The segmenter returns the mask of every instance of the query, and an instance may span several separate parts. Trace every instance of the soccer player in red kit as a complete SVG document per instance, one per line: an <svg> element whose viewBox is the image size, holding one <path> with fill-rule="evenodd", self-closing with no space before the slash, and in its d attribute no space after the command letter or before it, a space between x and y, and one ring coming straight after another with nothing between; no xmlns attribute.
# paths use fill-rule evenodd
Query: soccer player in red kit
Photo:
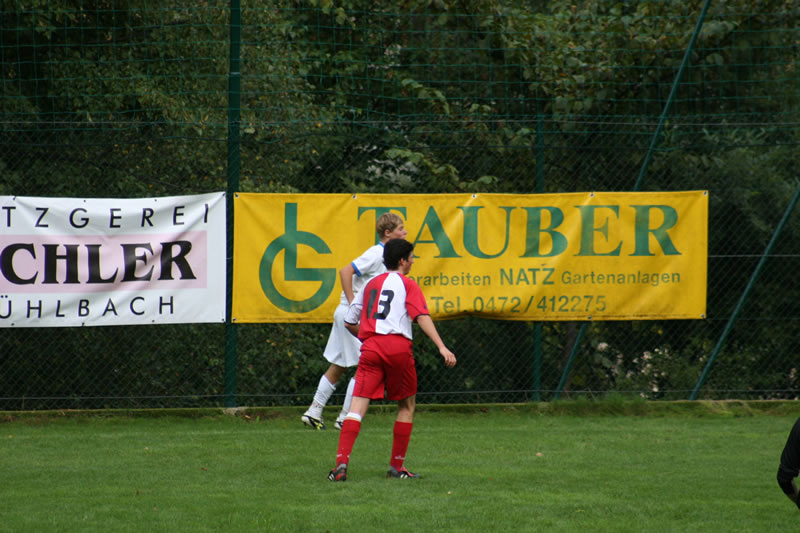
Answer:
<svg viewBox="0 0 800 533"><path fill-rule="evenodd" d="M345 318L345 326L362 341L361 354L355 378L356 383L351 407L342 425L336 459L336 467L327 475L330 481L346 481L350 455L371 399L383 399L386 391L386 399L398 401L398 411L393 432L392 453L387 477L404 479L421 477L405 469L404 462L412 431L417 387L417 376L412 350L412 321L416 321L422 330L436 345L448 369L456 364L456 357L443 343L430 316L423 293L416 282L407 277L414 260L413 245L404 239L392 239L385 243L383 257L387 272L372 279L351 303Z"/></svg>

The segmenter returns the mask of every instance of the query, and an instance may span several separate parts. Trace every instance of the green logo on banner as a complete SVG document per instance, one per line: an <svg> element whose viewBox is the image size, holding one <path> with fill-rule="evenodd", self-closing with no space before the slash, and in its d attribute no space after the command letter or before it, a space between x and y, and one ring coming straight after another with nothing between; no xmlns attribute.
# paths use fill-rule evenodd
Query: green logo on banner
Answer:
<svg viewBox="0 0 800 533"><path fill-rule="evenodd" d="M270 243L262 257L259 270L260 284L265 295L275 306L286 312L303 313L311 311L321 306L334 288L336 276L336 268L297 268L297 245L305 245L311 248L319 254L331 254L330 250L326 243L319 237L312 233L297 230L297 203L286 203L285 208L285 233ZM275 259L281 251L284 251L284 280L289 281L320 281L321 285L314 295L304 300L295 300L287 298L278 291L272 280L272 272Z"/></svg>

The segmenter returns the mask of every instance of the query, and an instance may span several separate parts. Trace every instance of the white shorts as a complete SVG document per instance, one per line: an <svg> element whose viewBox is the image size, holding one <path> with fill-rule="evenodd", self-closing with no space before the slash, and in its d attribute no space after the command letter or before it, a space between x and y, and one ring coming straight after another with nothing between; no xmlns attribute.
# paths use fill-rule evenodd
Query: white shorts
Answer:
<svg viewBox="0 0 800 533"><path fill-rule="evenodd" d="M333 325L323 355L330 363L343 367L352 367L358 364L360 353L361 342L347 330L344 324L344 321L349 305L339 304L335 311Z"/></svg>

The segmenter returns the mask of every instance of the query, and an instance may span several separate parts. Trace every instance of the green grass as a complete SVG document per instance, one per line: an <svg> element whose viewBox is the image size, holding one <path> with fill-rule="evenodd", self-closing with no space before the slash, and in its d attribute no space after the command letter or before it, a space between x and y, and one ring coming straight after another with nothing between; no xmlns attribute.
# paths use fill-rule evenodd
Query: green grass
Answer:
<svg viewBox="0 0 800 533"><path fill-rule="evenodd" d="M797 509L783 496L774 479L781 450L800 408L791 403L764 409L747 404L674 404L562 402L537 406L495 406L425 409L418 413L407 461L408 468L423 474L423 480L385 480L391 443L392 411L371 410L354 449L347 483L334 484L325 479L335 457L338 431L313 432L302 427L294 410L252 410L239 416L114 416L5 413L0 424L0 531L150 531L444 532L575 531L610 532L761 532L793 530L800 519Z"/></svg>

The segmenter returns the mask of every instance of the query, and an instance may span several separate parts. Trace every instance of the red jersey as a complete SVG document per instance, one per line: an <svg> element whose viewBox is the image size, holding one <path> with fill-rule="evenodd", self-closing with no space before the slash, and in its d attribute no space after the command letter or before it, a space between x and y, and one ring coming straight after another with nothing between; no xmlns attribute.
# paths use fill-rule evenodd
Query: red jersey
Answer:
<svg viewBox="0 0 800 533"><path fill-rule="evenodd" d="M412 340L412 322L420 315L429 314L424 295L416 282L396 271L391 271L375 276L358 294L349 307L345 321L352 324L360 322L359 337L362 341L374 335L398 334Z"/></svg>

